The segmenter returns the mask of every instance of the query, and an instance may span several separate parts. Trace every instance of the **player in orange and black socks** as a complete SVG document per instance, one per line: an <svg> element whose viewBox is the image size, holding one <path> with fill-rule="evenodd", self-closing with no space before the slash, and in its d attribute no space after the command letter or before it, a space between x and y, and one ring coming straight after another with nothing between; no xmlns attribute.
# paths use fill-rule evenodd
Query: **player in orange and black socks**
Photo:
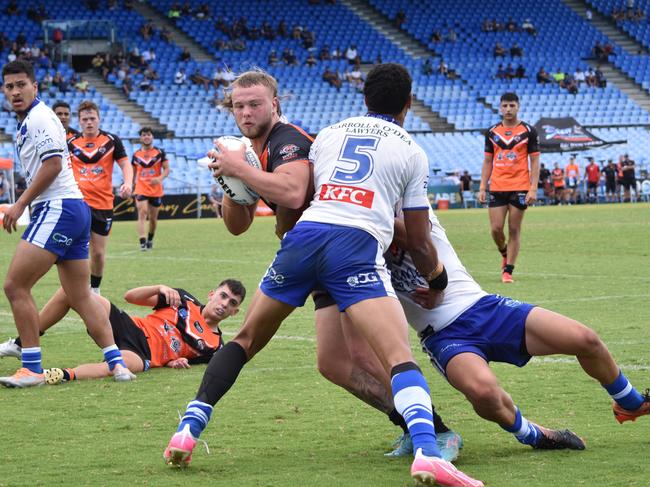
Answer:
<svg viewBox="0 0 650 487"><path fill-rule="evenodd" d="M118 164L122 171L124 180L119 189L120 198L126 199L132 195L133 171L120 138L100 129L100 112L96 104L90 101L83 101L78 108L79 123L83 133L68 139L68 145L75 178L87 204L91 209L90 268L91 266L91 286L94 292L98 294L103 274L108 237L113 221L113 210L114 202L112 177L114 163Z"/></svg>
<svg viewBox="0 0 650 487"><path fill-rule="evenodd" d="M153 249L153 240L156 229L159 209L162 203L163 191L163 180L169 175L169 163L163 150L153 146L153 133L151 127L143 127L139 133L142 146L133 154L132 161L135 177L135 186L134 191L138 216L138 230L141 250L144 251ZM148 218L149 224L149 230L145 239L145 223Z"/></svg>
<svg viewBox="0 0 650 487"><path fill-rule="evenodd" d="M504 93L500 100L500 110L503 118L501 122L493 126L487 131L485 141L485 154L478 197L481 204L486 202L487 190L489 181L489 214L492 237L502 257L502 282L507 283L513 282L512 276L519 251L521 225L526 208L536 201L539 175L539 147L538 136L534 128L518 118L518 113L520 106L518 96L514 93ZM507 241L504 232L506 217L508 221L508 236Z"/></svg>

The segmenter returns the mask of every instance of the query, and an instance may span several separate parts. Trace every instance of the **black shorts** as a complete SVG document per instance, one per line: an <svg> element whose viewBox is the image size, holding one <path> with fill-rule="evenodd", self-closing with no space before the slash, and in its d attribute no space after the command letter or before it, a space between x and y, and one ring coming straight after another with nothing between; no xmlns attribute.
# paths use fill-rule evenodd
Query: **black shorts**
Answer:
<svg viewBox="0 0 650 487"><path fill-rule="evenodd" d="M113 210L100 210L91 208L91 232L95 233L102 236L109 236L113 221Z"/></svg>
<svg viewBox="0 0 650 487"><path fill-rule="evenodd" d="M321 288L319 288L312 291L312 297L315 306L315 310L322 309L336 304L335 300L332 297L327 291Z"/></svg>
<svg viewBox="0 0 650 487"><path fill-rule="evenodd" d="M628 179L626 178L621 181L622 186L627 190L631 189L629 188L636 189L636 179L634 178Z"/></svg>
<svg viewBox="0 0 650 487"><path fill-rule="evenodd" d="M156 207L156 208L161 206L162 204L162 197L157 197L141 195L135 195L135 199L138 201L148 201L151 206Z"/></svg>
<svg viewBox="0 0 650 487"><path fill-rule="evenodd" d="M587 184L587 188L590 189L594 189L594 190L598 188L598 183L596 182L588 182Z"/></svg>
<svg viewBox="0 0 650 487"><path fill-rule="evenodd" d="M607 180L605 184L606 192L607 193L615 193L616 191L616 181Z"/></svg>
<svg viewBox="0 0 650 487"><path fill-rule="evenodd" d="M508 191L504 192L489 192L488 208L493 208L511 205L521 210L525 210L528 206L525 202L527 191Z"/></svg>
<svg viewBox="0 0 650 487"><path fill-rule="evenodd" d="M151 352L144 333L125 312L121 310L111 303L109 318L113 333L116 345L121 350L127 350L133 352L142 359L145 372L149 367L151 356Z"/></svg>

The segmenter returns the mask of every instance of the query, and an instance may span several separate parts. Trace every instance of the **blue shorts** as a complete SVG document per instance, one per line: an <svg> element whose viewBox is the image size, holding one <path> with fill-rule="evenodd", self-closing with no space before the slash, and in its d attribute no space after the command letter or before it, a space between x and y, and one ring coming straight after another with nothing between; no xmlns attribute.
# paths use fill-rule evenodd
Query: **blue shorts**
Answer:
<svg viewBox="0 0 650 487"><path fill-rule="evenodd" d="M58 256L58 261L69 260L88 259L89 249L91 211L83 199L58 199L38 203L33 207L29 225L22 236L22 239L48 251Z"/></svg>
<svg viewBox="0 0 650 487"><path fill-rule="evenodd" d="M269 297L296 307L302 306L310 292L319 286L327 291L337 303L340 311L344 311L348 307L363 300L387 296L396 297L385 264L379 242L366 231L354 228L315 222L299 222L283 239L280 248L273 262L269 267L260 284L261 291Z"/></svg>
<svg viewBox="0 0 650 487"><path fill-rule="evenodd" d="M488 362L492 361L507 363L522 367L532 358L525 347L525 324L528 314L536 306L496 295L489 295L482 298L458 317L454 322L438 332L422 338L423 349L429 354L432 364L445 376L448 362L455 356L461 353L474 353Z"/></svg>

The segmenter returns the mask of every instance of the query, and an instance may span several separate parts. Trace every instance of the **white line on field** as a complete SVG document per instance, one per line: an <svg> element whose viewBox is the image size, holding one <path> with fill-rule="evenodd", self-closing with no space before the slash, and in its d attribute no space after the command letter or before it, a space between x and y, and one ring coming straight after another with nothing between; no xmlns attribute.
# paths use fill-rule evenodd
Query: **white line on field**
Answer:
<svg viewBox="0 0 650 487"><path fill-rule="evenodd" d="M550 304L568 302L581 302L598 301L602 301L616 299L644 298L650 297L650 294L637 294L615 295L596 296L577 298L556 299L548 300L536 301L536 304Z"/></svg>

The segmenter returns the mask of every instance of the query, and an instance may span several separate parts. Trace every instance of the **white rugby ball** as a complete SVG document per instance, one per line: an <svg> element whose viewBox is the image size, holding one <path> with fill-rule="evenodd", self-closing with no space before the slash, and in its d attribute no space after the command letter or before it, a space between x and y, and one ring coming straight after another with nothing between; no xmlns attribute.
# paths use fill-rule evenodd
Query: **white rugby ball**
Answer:
<svg viewBox="0 0 650 487"><path fill-rule="evenodd" d="M236 203L242 205L250 205L255 203L259 200L260 196L239 179L231 176L219 175L221 176L215 176L215 180L219 183L223 190L225 195ZM240 138L232 136L222 136L216 140L229 149L237 149L242 146L246 146L245 157L245 161L251 166L258 169L262 169L261 163L258 157L250 145ZM198 164L207 167L208 163L214 162L208 156L198 160ZM215 150L219 150L215 144Z"/></svg>

